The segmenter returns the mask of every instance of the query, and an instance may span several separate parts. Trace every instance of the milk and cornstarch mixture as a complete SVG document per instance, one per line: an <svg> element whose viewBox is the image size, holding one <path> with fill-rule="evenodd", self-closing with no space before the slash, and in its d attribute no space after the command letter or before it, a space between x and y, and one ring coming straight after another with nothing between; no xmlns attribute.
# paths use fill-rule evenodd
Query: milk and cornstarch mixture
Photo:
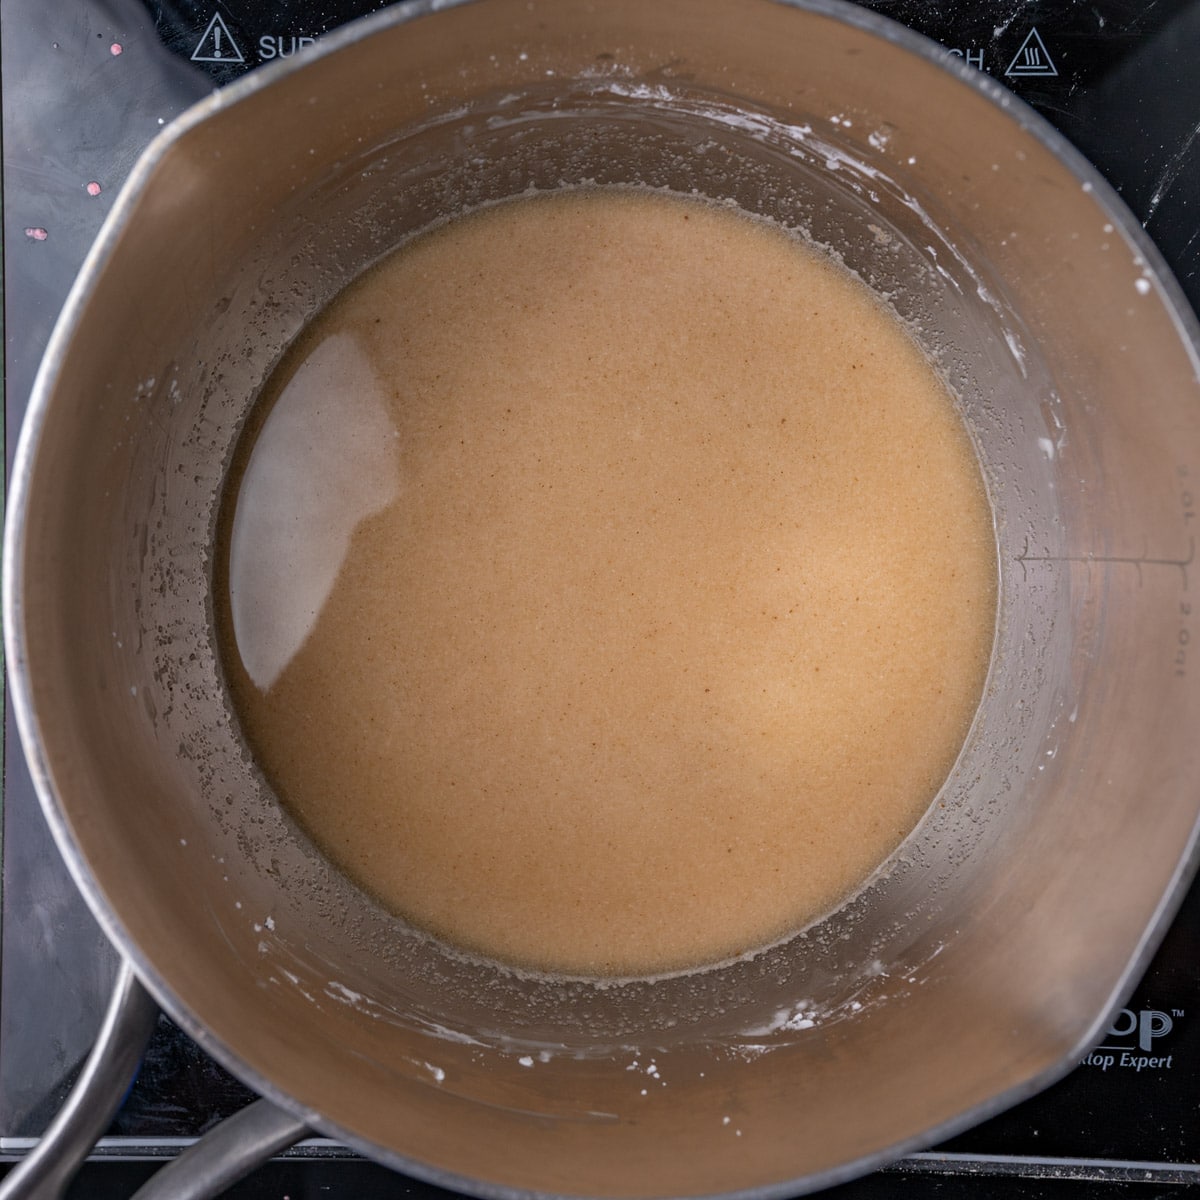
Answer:
<svg viewBox="0 0 1200 1200"><path fill-rule="evenodd" d="M996 564L991 518L978 464L951 398L904 328L861 283L787 232L722 206L642 191L591 189L512 201L459 219L413 240L340 295L287 354L250 420L225 504L218 595L227 675L248 742L276 793L332 861L390 909L450 944L518 966L586 976L649 974L710 964L775 941L840 904L890 854L928 808L956 758L980 698L994 633Z"/></svg>

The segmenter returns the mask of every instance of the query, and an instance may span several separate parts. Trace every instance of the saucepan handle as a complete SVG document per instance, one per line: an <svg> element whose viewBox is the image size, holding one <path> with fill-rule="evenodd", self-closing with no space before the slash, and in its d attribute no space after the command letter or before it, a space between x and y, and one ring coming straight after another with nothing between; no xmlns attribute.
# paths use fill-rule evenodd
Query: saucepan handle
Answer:
<svg viewBox="0 0 1200 1200"><path fill-rule="evenodd" d="M132 1084L158 1019L159 1009L128 963L122 963L98 1039L67 1099L34 1150L0 1183L0 1200L60 1200L75 1173L109 1125ZM259 1165L309 1134L305 1123L266 1100L259 1100L221 1123L159 1172L136 1193L135 1200L203 1200L215 1196Z"/></svg>
<svg viewBox="0 0 1200 1200"><path fill-rule="evenodd" d="M100 1136L104 1134L132 1084L158 1018L159 1009L128 964L123 961L97 1041L75 1085L39 1143L0 1184L0 1200L60 1200L68 1184Z"/></svg>
<svg viewBox="0 0 1200 1200"><path fill-rule="evenodd" d="M260 1099L223 1121L157 1173L135 1195L132 1200L206 1200L217 1195L275 1155L308 1135L309 1131L304 1122L265 1099Z"/></svg>

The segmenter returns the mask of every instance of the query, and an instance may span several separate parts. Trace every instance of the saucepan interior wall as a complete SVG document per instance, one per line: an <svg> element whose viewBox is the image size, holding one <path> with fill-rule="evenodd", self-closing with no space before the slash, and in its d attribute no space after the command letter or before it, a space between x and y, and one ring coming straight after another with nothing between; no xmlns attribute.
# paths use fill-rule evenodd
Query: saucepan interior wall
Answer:
<svg viewBox="0 0 1200 1200"><path fill-rule="evenodd" d="M158 633L153 675L177 696L202 697L200 705L149 697L195 774L189 784L226 840L213 870L214 894L237 893L255 954L307 946L324 976L350 945L361 947L361 960L343 984L352 992L380 985L380 962L391 962L396 995L375 996L383 1004L414 1003L414 980L428 978L423 1000L447 1020L446 999L455 996L467 1028L500 1021L504 1028L594 1040L607 1024L561 989L497 974L480 995L478 970L447 958L370 904L325 865L281 812L251 766L226 707L209 702L221 693L208 592L214 524L226 465L249 406L285 346L334 293L411 233L455 213L533 190L590 183L638 185L706 195L782 221L829 247L894 303L950 379L970 383L963 406L986 394L997 420L1027 420L1037 409L995 403L998 393L1027 394L1000 326L1011 314L962 293L987 267L950 252L948 236L876 164L856 161L851 152L819 144L804 130L692 95L631 96L591 85L565 100L561 88L482 99L464 112L432 119L378 151L338 165L262 222L261 245L227 267L213 316L195 343L176 355L156 384L174 420L165 442L152 425L137 452L137 476L159 480L149 520L132 511L125 515L147 529L145 551L132 560L146 628ZM816 937L700 981L659 983L655 995L679 993L653 1011L679 1036L730 1019L731 997L742 993L752 1009L775 1012L796 986L845 988L844 916L835 938ZM952 780L954 799L935 832L899 864L902 875L943 859L947 837L960 857L965 853L963 811L976 803ZM615 992L601 1004L615 1038L645 1027L646 1005L635 989ZM881 932L895 917L860 935L851 953L861 965L879 959ZM994 493L1005 465L979 432ZM299 904L294 921L279 913L280 885ZM879 903L881 880L870 904L855 906L855 929Z"/></svg>

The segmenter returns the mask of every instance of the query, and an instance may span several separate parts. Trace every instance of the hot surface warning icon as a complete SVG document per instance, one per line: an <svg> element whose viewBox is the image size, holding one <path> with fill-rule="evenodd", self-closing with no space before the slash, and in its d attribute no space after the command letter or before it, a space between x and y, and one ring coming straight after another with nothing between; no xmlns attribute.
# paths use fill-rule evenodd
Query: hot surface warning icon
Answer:
<svg viewBox="0 0 1200 1200"><path fill-rule="evenodd" d="M197 62L230 63L241 63L245 61L240 49L219 12L215 12L191 56L191 60Z"/></svg>
<svg viewBox="0 0 1200 1200"><path fill-rule="evenodd" d="M1006 76L1017 77L1044 76L1057 76L1058 72L1041 36L1035 26L1031 28L1005 73Z"/></svg>

